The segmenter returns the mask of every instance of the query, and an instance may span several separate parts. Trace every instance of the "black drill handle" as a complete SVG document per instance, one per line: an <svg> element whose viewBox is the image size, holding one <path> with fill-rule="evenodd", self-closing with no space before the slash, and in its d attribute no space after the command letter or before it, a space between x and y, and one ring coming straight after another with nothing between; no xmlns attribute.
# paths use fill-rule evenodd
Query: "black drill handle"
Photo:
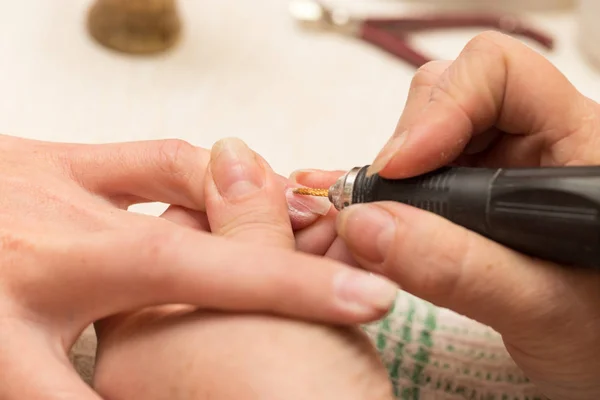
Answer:
<svg viewBox="0 0 600 400"><path fill-rule="evenodd" d="M562 167L507 169L448 167L413 178L394 180L385 179L376 174L370 177L366 176L367 165L358 172L353 188L352 203L363 203L381 201L397 201L435 213L453 222L499 243L530 256L568 265L600 268L600 166L582 167Z"/></svg>

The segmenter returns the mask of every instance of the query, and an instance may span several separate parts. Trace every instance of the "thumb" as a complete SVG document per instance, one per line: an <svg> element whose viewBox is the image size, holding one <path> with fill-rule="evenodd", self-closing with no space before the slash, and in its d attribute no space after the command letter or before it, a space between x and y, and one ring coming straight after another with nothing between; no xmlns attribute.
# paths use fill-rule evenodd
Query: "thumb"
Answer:
<svg viewBox="0 0 600 400"><path fill-rule="evenodd" d="M402 178L427 172L447 164L457 158L473 138L493 127L510 134L521 135L541 135L540 146L549 146L567 135L573 134L589 112L589 107L584 107L584 98L568 80L545 58L514 38L495 32L480 34L469 43L454 62L448 68L436 68L433 72L438 78L432 77L431 66L425 66L416 75L412 83L426 81L427 96L420 90L412 90L395 133L373 163L370 173L378 173L385 178ZM513 164L527 159L526 155L511 154ZM529 148L522 151L533 151Z"/></svg>
<svg viewBox="0 0 600 400"><path fill-rule="evenodd" d="M522 254L515 252L433 214L404 204L386 202L351 206L340 213L338 220L338 232L362 267L390 278L407 291L441 307L450 309L490 326L503 334L518 328L518 321L539 319L537 326L543 326L543 318L558 313L548 307L559 307L554 300L565 295L562 283L567 281L563 269L555 265L534 260Z"/></svg>
<svg viewBox="0 0 600 400"><path fill-rule="evenodd" d="M0 371L2 371L2 377L0 381L0 399L7 400L19 400L23 399L34 400L102 400L99 396L81 379L70 364L59 342L55 343L39 331L35 331L27 324L22 324L13 320L10 325L0 326L0 336L2 345L0 349Z"/></svg>

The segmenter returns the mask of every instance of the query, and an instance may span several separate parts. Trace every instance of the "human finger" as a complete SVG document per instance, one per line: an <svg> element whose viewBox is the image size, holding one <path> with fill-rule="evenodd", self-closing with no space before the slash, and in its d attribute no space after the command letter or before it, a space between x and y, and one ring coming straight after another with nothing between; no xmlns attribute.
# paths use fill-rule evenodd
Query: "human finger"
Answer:
<svg viewBox="0 0 600 400"><path fill-rule="evenodd" d="M557 265L533 259L502 246L436 215L404 204L388 202L352 206L341 212L338 221L338 232L360 265L369 270L389 277L407 291L441 307L448 308L488 325L502 333L513 332L525 326L521 322L526 322L530 326L547 326L549 317L567 314L560 308L569 304L556 303L555 299L571 295L566 271Z"/></svg>
<svg viewBox="0 0 600 400"><path fill-rule="evenodd" d="M188 209L180 206L169 206L161 216L163 218L174 223L194 229L203 231L210 232L210 225L206 213L200 211Z"/></svg>
<svg viewBox="0 0 600 400"><path fill-rule="evenodd" d="M107 196L120 207L125 208L136 203L156 201L180 206L193 210L205 211L204 192L204 179L210 156L209 150L195 147L182 140L166 140L147 141L93 145L68 146L66 150L70 173L89 190ZM313 223L325 212L326 203L316 200L302 199L292 193L285 178L277 176L288 199L290 219L294 229L300 229Z"/></svg>
<svg viewBox="0 0 600 400"><path fill-rule="evenodd" d="M411 81L406 102L396 127L396 132L402 132L415 122L423 109L427 106L431 99L431 95L432 91L437 84L440 78L452 64L452 61L444 60L435 60L429 62L418 68Z"/></svg>
<svg viewBox="0 0 600 400"><path fill-rule="evenodd" d="M328 213L332 209L331 205L326 199L318 198L308 198L296 194L292 191L299 186L301 186L291 180L276 173L274 180L279 186L278 190L285 195L287 202L289 218L294 231L299 230L311 225L320 219L320 217Z"/></svg>
<svg viewBox="0 0 600 400"><path fill-rule="evenodd" d="M75 146L69 150L69 168L75 179L90 191L106 196L125 208L131 204L145 202L160 202L177 205L196 210L204 211L203 181L209 158L209 151L176 139Z"/></svg>
<svg viewBox="0 0 600 400"><path fill-rule="evenodd" d="M296 244L297 249L301 251L313 254L324 255L327 251L337 235L335 231L335 220L337 212L328 199L323 197L319 197L305 196L296 194L292 197L303 203L312 202L315 208L320 207L321 210L327 210L327 213L307 213L308 218L294 224ZM291 187L297 187L320 188L325 189L330 187L343 173L342 171L300 170L291 174L289 180Z"/></svg>
<svg viewBox="0 0 600 400"><path fill-rule="evenodd" d="M291 181L286 186L285 195L288 206L288 212L293 230L297 232L312 226L320 221L322 217L329 215L334 210L328 199L323 197L305 196L295 193L293 190L301 186Z"/></svg>
<svg viewBox="0 0 600 400"><path fill-rule="evenodd" d="M36 327L34 323L25 323L18 318L10 319L10 324L0 323L0 337L3 344L0 348L0 370L2 370L2 384L0 384L0 398L4 400L38 399L59 400L70 399L93 400L102 400L77 374L62 349L62 343L47 336L40 327Z"/></svg>
<svg viewBox="0 0 600 400"><path fill-rule="evenodd" d="M470 42L452 65L445 70L432 89L429 101L425 107L407 108L406 113L418 114L407 118L412 122L408 125L400 124L394 135L375 160L369 172L388 178L401 178L420 174L447 164L458 156L474 136L483 132L494 126L507 133L526 135L542 135L543 139L523 148L523 154L510 154L512 160L532 159L532 154L539 154L542 148L558 142L564 137L579 133L583 121L589 120L590 108L587 101L564 76L546 59L515 39L497 32L488 32L478 36Z"/></svg>
<svg viewBox="0 0 600 400"><path fill-rule="evenodd" d="M307 169L303 170L298 170L293 172L290 176L289 180L302 187L327 189L336 182L336 180L346 172L341 170L329 171L313 169Z"/></svg>
<svg viewBox="0 0 600 400"><path fill-rule="evenodd" d="M179 206L169 206L161 215L160 217L175 224L197 230L206 232L210 232L210 227L206 213L199 211L187 209ZM106 327L111 325L119 320L119 318L127 314L123 314L118 316L109 316L108 318L100 320L94 322L96 332L99 337L105 332Z"/></svg>
<svg viewBox="0 0 600 400"><path fill-rule="evenodd" d="M276 176L266 162L241 140L232 138L219 141L213 146L205 183L205 196L208 216L213 233L219 235L262 244L282 247L293 248L294 241L286 199Z"/></svg>
<svg viewBox="0 0 600 400"><path fill-rule="evenodd" d="M335 222L338 212L332 207L329 213L313 223L297 231L295 235L296 239L296 245L299 250L312 254L325 255L325 256L352 266L358 266L356 261L348 250L346 245L342 239L337 236L336 226ZM301 187L318 188L328 188L335 183L338 178L344 174L344 171L328 171L312 169L295 171L290 177L290 181Z"/></svg>
<svg viewBox="0 0 600 400"><path fill-rule="evenodd" d="M84 326L95 320L127 310L165 304L187 304L224 310L268 312L328 322L351 323L378 318L389 308L395 296L395 286L386 280L334 261L272 246L258 246L254 243L243 243L182 227L157 219L150 219L146 226L88 235L79 242L75 239L61 244L71 263L62 266L69 271L54 271L55 276L69 276L69 282L90 282L86 285L72 286L71 290L63 291L73 298L75 291L81 298L73 308L84 308L93 320L83 322ZM42 301L57 302L56 291L67 283L56 280L37 285ZM72 265L72 260L78 260L85 268ZM37 281L31 280L24 283L33 287Z"/></svg>
<svg viewBox="0 0 600 400"><path fill-rule="evenodd" d="M351 266L357 267L361 267L349 249L343 238L336 236L334 240L325 253L326 257L339 261Z"/></svg>

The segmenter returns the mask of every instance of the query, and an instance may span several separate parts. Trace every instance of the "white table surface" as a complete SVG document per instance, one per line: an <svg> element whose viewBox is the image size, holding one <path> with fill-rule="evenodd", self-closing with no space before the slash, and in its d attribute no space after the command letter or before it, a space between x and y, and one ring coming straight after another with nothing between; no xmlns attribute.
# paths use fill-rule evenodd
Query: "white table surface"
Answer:
<svg viewBox="0 0 600 400"><path fill-rule="evenodd" d="M0 133L47 140L92 143L177 137L208 148L221 137L238 136L263 155L279 173L287 174L295 169L308 167L345 169L371 161L393 130L404 103L413 69L384 53L357 40L332 34L313 34L300 30L288 16L288 2L283 0L180 0L185 30L180 44L170 53L150 58L129 57L106 50L91 40L85 28L86 11L92 0L20 0L0 2ZM546 55L587 96L600 100L600 73L586 63L576 44L577 29L574 11L530 14L532 20L557 36L557 50ZM416 42L437 58L454 58L477 30L428 33L414 38Z"/></svg>

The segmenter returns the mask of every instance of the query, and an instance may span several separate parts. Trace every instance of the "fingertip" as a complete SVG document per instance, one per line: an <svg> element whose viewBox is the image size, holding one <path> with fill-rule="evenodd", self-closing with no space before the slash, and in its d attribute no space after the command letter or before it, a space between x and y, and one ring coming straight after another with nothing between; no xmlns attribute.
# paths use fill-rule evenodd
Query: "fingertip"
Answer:
<svg viewBox="0 0 600 400"><path fill-rule="evenodd" d="M388 168L388 166L398 155L402 151L402 147L406 141L408 135L408 131L404 131L399 134L392 136L392 137L383 148L369 167L367 171L367 176L369 177L382 171Z"/></svg>
<svg viewBox="0 0 600 400"><path fill-rule="evenodd" d="M378 174L386 179L401 179L420 175L450 164L462 153L472 136L472 126L469 120L452 110L448 106L443 104L431 103L423 113L422 117L416 122L403 134L404 138L400 144L392 144L396 147L384 166L379 169ZM448 121L453 121L452 125Z"/></svg>
<svg viewBox="0 0 600 400"><path fill-rule="evenodd" d="M226 139L218 142L213 147L209 170L210 178L205 180L208 184L205 188L208 215L212 232L218 235L234 237L238 240L265 243L287 247L293 247L294 239L284 190L285 186L266 161L239 139Z"/></svg>
<svg viewBox="0 0 600 400"><path fill-rule="evenodd" d="M322 197L300 195L293 192L294 188L304 187L324 189L329 188L343 172L341 171L325 171L313 169L295 170L290 176L286 185L286 198L292 226L295 231L304 229L313 224L322 217L330 214L334 209L328 198Z"/></svg>
<svg viewBox="0 0 600 400"><path fill-rule="evenodd" d="M223 200L233 203L243 201L259 192L264 187L266 174L255 154L243 141L234 138L219 140L213 147L211 151L210 169L214 183L219 193Z"/></svg>
<svg viewBox="0 0 600 400"><path fill-rule="evenodd" d="M332 206L330 202L327 198L310 196L306 196L295 194L293 188L288 187L285 191L285 194L288 206L288 210L293 229L296 230L303 229L309 226L315 222L321 217L328 214Z"/></svg>
<svg viewBox="0 0 600 400"><path fill-rule="evenodd" d="M368 261L370 265L379 265L383 263L388 254L387 250L390 246L394 239L398 223L396 216L385 208L376 203L354 205L344 210L338 216L336 228L339 235L346 243L349 249L360 259L364 261Z"/></svg>
<svg viewBox="0 0 600 400"><path fill-rule="evenodd" d="M324 172L316 169L302 169L298 170L292 172L289 177L289 181L294 184L303 185L301 186L306 186L306 180L313 176L317 175Z"/></svg>
<svg viewBox="0 0 600 400"><path fill-rule="evenodd" d="M370 273L365 272L361 270L350 268L340 272L335 276L334 283L334 292L338 300L344 309L352 314L357 318L364 319L376 318L387 313L395 302L399 288L395 283L384 277Z"/></svg>
<svg viewBox="0 0 600 400"><path fill-rule="evenodd" d="M339 177L345 173L345 171L329 171L313 169L304 169L295 171L290 175L289 180L292 185L315 188L329 188Z"/></svg>

